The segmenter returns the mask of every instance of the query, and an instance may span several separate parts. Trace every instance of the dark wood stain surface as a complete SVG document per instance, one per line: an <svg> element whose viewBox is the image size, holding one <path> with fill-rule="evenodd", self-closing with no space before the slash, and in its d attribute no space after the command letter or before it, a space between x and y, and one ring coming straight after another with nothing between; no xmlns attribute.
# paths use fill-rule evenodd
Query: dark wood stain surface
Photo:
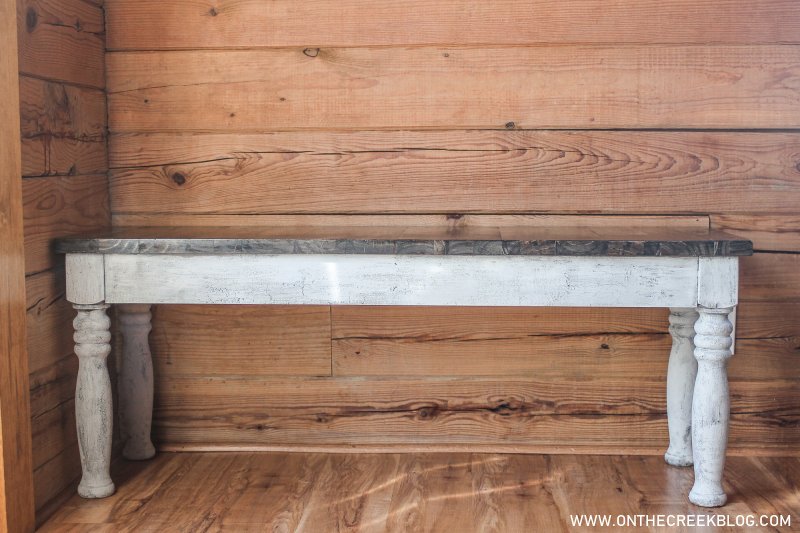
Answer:
<svg viewBox="0 0 800 533"><path fill-rule="evenodd" d="M189 227L119 228L106 235L62 239L57 241L56 250L62 253L147 254L357 254L444 255L583 256L743 256L752 254L752 242L716 231L670 230L666 229L590 228L483 227L456 229L424 227L331 227L310 229L306 227Z"/></svg>

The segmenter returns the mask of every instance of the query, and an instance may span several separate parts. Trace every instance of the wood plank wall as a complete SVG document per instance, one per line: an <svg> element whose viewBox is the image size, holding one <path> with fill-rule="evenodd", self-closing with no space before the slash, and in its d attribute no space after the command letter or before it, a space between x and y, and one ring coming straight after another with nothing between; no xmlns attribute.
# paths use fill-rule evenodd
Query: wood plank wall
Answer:
<svg viewBox="0 0 800 533"><path fill-rule="evenodd" d="M27 306L28 350L29 354L35 497L38 522L42 522L56 503L60 494L78 481L80 470L74 415L74 393L78 362L73 354L72 329L73 310L65 299L63 260L50 252L51 240L58 236L102 230L110 225L108 193L104 50L105 38L102 2L98 0L17 0L17 23L19 50L22 159Z"/></svg>
<svg viewBox="0 0 800 533"><path fill-rule="evenodd" d="M737 353L730 367L733 419L730 443L734 453L796 453L800 438L800 16L795 0L558 1L554 0L319 0L314 2L230 0L107 0L110 192L114 225L409 224L458 226L502 223L714 226L752 238L759 253L744 261ZM273 448L441 449L461 447L525 451L662 452L667 440L664 393L669 340L665 310L292 307L174 307L156 308L153 335L157 390L155 436L164 449Z"/></svg>

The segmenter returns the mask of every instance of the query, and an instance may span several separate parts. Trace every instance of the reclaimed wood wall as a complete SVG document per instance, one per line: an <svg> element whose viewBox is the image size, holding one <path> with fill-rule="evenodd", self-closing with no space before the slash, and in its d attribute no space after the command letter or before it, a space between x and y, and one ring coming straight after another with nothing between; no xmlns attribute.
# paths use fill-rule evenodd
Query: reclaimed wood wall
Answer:
<svg viewBox="0 0 800 533"><path fill-rule="evenodd" d="M114 225L409 224L460 226L501 223L713 226L752 238L758 253L743 262L737 353L730 366L733 417L730 444L735 453L786 453L800 450L800 11L794 0L559 1L555 0L320 0L308 3L291 0L106 0L111 205ZM665 310L162 306L156 309L152 336L156 371L155 437L162 449L432 449L459 448L528 451L662 453L667 441L664 393L669 342Z"/></svg>
<svg viewBox="0 0 800 533"><path fill-rule="evenodd" d="M73 310L65 298L63 259L50 252L51 239L59 236L102 230L110 225L108 193L104 52L104 18L101 0L17 0L17 22L22 152L22 175L26 271L28 347L30 374L35 499L39 523L48 513L64 490L76 483L81 473L74 416L74 395L78 361L73 354L72 331Z"/></svg>

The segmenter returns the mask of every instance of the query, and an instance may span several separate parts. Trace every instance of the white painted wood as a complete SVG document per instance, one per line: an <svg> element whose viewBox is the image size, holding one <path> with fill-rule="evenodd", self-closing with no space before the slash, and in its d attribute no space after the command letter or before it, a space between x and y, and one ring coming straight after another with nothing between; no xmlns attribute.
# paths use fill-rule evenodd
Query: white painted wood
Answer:
<svg viewBox="0 0 800 533"><path fill-rule="evenodd" d="M255 304L527 306L695 307L697 295L697 257L544 257L508 256L254 255L106 255L106 301L110 303Z"/></svg>
<svg viewBox="0 0 800 533"><path fill-rule="evenodd" d="M667 378L667 411L670 442L665 457L667 463L674 466L690 466L693 462L691 431L692 405L697 368L694 352L694 325L699 315L694 308L672 308L669 318L669 330L672 337L672 347L669 362Z"/></svg>
<svg viewBox="0 0 800 533"><path fill-rule="evenodd" d="M94 305L74 305L77 315L73 322L74 330L75 352L79 359L79 366L75 399L77 431L82 468L82 478L78 488L78 494L85 498L101 498L114 494L115 488L109 474L112 444L113 412L111 386L106 361L107 357L111 350L110 343L110 321L106 313L107 304L96 304Z"/></svg>
<svg viewBox="0 0 800 533"><path fill-rule="evenodd" d="M698 280L697 285L699 306L712 309L719 308L733 307L737 304L738 296L738 257L700 257L698 265Z"/></svg>
<svg viewBox="0 0 800 533"><path fill-rule="evenodd" d="M105 301L104 256L99 254L67 254L65 259L66 273L66 300L74 304L96 304Z"/></svg>
<svg viewBox="0 0 800 533"><path fill-rule="evenodd" d="M131 460L142 460L152 458L155 454L155 449L151 441L151 427L153 403L153 367L148 337L151 330L151 318L150 305L134 304L117 305L117 316L122 337L122 356L120 366L118 386L119 392L121 434L125 444L122 452L124 457Z"/></svg>
<svg viewBox="0 0 800 533"><path fill-rule="evenodd" d="M334 255L265 255L67 254L68 298L76 304L76 352L81 359L76 404L84 476L78 493L86 497L103 497L115 491L108 474L111 442L111 396L105 360L110 349L106 303L120 303L120 325L124 339L120 378L125 456L134 459L150 458L155 453L150 439L153 382L149 340L151 303L211 304L263 304L537 306L671 307L670 323L673 345L669 363L667 401L671 444L664 458L672 465L694 465L696 481L689 500L701 506L717 506L726 502L721 483L729 415L726 362L732 353L734 308L738 297L738 258L646 257Z"/></svg>
<svg viewBox="0 0 800 533"><path fill-rule="evenodd" d="M711 309L699 308L699 317L695 325L695 348L694 352L698 365L692 408L692 443L694 459L695 482L689 496L691 502L705 507L722 506L726 501L726 496L722 487L722 478L727 441L730 405L727 376L727 362L730 356L732 325L728 318L732 308Z"/></svg>

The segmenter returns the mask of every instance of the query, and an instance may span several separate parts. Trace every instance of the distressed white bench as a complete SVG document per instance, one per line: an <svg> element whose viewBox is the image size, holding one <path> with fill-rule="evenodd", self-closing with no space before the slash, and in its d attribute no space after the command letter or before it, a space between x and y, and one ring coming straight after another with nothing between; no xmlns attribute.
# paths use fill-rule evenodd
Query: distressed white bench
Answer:
<svg viewBox="0 0 800 533"><path fill-rule="evenodd" d="M156 228L126 229L107 236L58 240L56 250L66 254L67 298L78 312L74 322L75 352L80 360L75 403L83 476L77 492L85 498L103 498L115 492L109 473L112 439L112 398L106 358L110 351L109 304L119 304L117 314L123 345L119 382L120 418L126 459L148 459L156 453L150 438L153 395L152 361L148 342L151 304L252 304L668 307L673 344L667 371L667 408L670 445L664 457L671 466L694 465L695 482L688 499L700 506L720 506L727 500L721 484L730 414L726 364L733 351L734 312L738 295L738 256L752 254L752 242L713 232L641 231L634 229L538 228L481 228L453 231L424 228Z"/></svg>

